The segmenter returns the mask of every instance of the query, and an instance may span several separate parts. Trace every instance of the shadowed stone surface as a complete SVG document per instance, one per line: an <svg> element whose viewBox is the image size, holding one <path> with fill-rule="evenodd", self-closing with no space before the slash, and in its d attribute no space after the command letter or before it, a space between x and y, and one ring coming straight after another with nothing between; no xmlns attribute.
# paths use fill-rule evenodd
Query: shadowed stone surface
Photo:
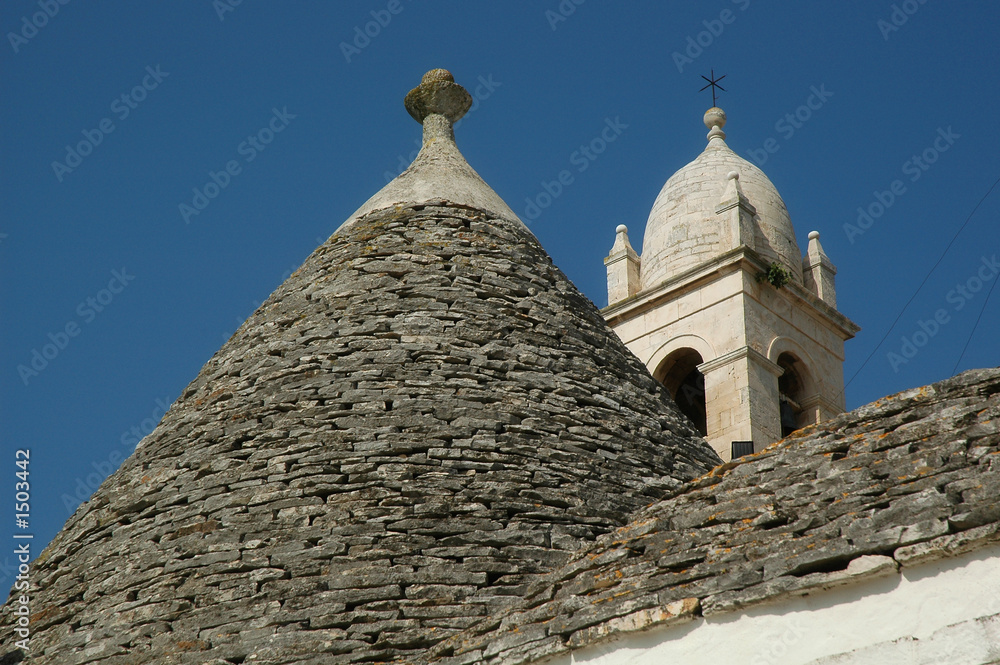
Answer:
<svg viewBox="0 0 1000 665"><path fill-rule="evenodd" d="M946 381L894 395L798 432L761 452L718 467L662 502L637 512L629 526L603 536L593 545L576 553L564 567L531 583L523 601L438 646L417 663L520 665L618 637L622 634L728 612L784 597L806 594L876 576L895 575L900 568L968 552L1000 540L1000 369L972 370Z"/></svg>
<svg viewBox="0 0 1000 665"><path fill-rule="evenodd" d="M519 222L442 201L372 212L334 235L252 316L206 366L136 453L78 510L33 566L32 663L71 665L382 662L414 655L490 615L522 594L528 579L564 564L578 547L627 522L629 515L719 463L660 387L606 326L596 308L576 290ZM0 623L1 659L13 645L11 615Z"/></svg>

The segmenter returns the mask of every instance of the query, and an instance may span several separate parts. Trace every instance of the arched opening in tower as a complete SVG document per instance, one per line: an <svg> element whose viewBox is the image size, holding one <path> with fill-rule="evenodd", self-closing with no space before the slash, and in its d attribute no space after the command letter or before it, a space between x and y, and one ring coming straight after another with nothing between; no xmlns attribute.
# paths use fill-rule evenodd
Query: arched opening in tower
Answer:
<svg viewBox="0 0 1000 665"><path fill-rule="evenodd" d="M703 362L701 355L693 349L685 348L671 353L660 365L655 376L668 390L680 410L692 423L702 436L707 436L707 419L704 375L696 367Z"/></svg>
<svg viewBox="0 0 1000 665"><path fill-rule="evenodd" d="M804 417L802 403L804 395L804 377L805 369L801 361L790 353L786 352L779 355L776 363L785 371L778 377L779 400L779 409L781 424L781 437L787 436L805 424L801 421Z"/></svg>

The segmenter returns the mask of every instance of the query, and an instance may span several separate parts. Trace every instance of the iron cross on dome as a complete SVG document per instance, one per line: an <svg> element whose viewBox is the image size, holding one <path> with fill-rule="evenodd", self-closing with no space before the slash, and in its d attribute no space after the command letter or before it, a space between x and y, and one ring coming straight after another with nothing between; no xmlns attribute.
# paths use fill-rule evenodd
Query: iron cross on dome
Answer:
<svg viewBox="0 0 1000 665"><path fill-rule="evenodd" d="M713 102L713 107L716 107L717 97L716 89L723 91L727 91L718 83L727 76L723 75L716 79L714 73L714 67L709 74L711 78L703 76L701 77L709 83L699 90L702 91L710 87L712 88Z"/></svg>

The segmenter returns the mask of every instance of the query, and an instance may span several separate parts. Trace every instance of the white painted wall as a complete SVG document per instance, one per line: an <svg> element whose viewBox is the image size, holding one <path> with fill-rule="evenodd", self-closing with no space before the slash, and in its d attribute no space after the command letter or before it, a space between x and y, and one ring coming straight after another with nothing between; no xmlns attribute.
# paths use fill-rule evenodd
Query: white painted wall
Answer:
<svg viewBox="0 0 1000 665"><path fill-rule="evenodd" d="M780 600L739 613L717 615L681 625L634 634L614 642L601 644L547 661L551 665L887 665L985 665L1000 662L1000 543L965 555L903 569L901 574L878 578L801 597Z"/></svg>

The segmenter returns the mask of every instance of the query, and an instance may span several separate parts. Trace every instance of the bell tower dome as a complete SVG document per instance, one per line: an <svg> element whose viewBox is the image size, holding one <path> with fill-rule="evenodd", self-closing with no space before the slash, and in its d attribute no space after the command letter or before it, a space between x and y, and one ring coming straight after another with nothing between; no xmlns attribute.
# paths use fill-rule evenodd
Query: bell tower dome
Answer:
<svg viewBox="0 0 1000 665"><path fill-rule="evenodd" d="M728 147L722 129L726 122L725 111L714 106L703 117L709 130L707 146L699 156L668 179L655 200L645 228L641 277L643 288L655 285L740 244L751 246L768 262L776 261L789 271L796 282L802 283L801 257L788 211L776 188L758 167L739 156ZM746 237L738 237L738 229L716 223L723 194L733 194L726 185L731 178L740 181L732 189L741 191L754 206L753 223Z"/></svg>
<svg viewBox="0 0 1000 665"><path fill-rule="evenodd" d="M716 106L704 113L708 142L701 155L669 177L653 204L645 229L641 254L632 249L625 225L619 225L610 255L606 258L609 304L603 313L610 325L657 379L664 383L680 407L724 459L760 449L800 427L832 417L843 410L843 344L861 329L836 309L834 267L819 243L819 232L811 231L806 256L802 257L788 211L775 186L760 169L731 150L725 142L726 113Z"/></svg>

